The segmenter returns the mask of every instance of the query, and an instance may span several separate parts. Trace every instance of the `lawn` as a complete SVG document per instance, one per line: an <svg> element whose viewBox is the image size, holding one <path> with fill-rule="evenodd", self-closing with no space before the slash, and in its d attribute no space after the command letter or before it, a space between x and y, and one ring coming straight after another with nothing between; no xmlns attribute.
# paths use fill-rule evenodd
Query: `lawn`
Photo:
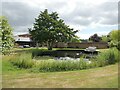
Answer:
<svg viewBox="0 0 120 90"><path fill-rule="evenodd" d="M37 73L33 73L28 70L23 69L16 69L16 67L14 67L7 61L3 61L3 64L2 85L3 88L69 88L67 87L72 88L117 88L118 86L118 64L110 65L105 67L101 67L92 69L82 70L73 71L57 72L49 72L43 73L41 72Z"/></svg>

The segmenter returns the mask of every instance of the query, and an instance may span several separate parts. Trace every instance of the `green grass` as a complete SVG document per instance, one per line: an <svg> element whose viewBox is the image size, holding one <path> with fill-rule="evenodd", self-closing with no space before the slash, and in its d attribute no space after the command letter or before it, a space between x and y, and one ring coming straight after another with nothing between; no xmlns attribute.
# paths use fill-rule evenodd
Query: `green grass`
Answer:
<svg viewBox="0 0 120 90"><path fill-rule="evenodd" d="M15 74L17 73L18 75L20 71L20 73L25 72L28 70L17 68L17 67L12 65L12 62L11 64L8 58L10 56L6 57L3 56L4 60L2 60L2 74L12 74L10 73Z"/></svg>
<svg viewBox="0 0 120 90"><path fill-rule="evenodd" d="M105 49L96 49L99 50L101 52L103 52L109 50L109 48Z"/></svg>
<svg viewBox="0 0 120 90"><path fill-rule="evenodd" d="M104 67L91 69L83 70L71 71L61 72L57 72L35 73L29 72L29 69L25 70L26 69L17 69L13 66L7 61L3 61L3 65L2 84L3 88L117 88L118 86L118 64L111 65Z"/></svg>

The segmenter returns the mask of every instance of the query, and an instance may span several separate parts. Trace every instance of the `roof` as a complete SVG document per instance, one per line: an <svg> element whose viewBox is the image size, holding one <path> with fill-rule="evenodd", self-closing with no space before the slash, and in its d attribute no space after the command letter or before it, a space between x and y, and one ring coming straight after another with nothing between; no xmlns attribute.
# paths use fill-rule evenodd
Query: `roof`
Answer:
<svg viewBox="0 0 120 90"><path fill-rule="evenodd" d="M31 42L32 40L28 37L21 37L18 36L14 37L15 41L27 42Z"/></svg>

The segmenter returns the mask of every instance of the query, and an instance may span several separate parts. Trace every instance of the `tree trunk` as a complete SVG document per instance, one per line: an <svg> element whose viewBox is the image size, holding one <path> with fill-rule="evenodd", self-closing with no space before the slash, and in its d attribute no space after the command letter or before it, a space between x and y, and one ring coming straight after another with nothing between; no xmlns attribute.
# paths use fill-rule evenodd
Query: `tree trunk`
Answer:
<svg viewBox="0 0 120 90"><path fill-rule="evenodd" d="M36 47L38 50L39 46L39 43L37 41L36 43Z"/></svg>
<svg viewBox="0 0 120 90"><path fill-rule="evenodd" d="M52 50L53 46L53 42L48 42L48 50Z"/></svg>

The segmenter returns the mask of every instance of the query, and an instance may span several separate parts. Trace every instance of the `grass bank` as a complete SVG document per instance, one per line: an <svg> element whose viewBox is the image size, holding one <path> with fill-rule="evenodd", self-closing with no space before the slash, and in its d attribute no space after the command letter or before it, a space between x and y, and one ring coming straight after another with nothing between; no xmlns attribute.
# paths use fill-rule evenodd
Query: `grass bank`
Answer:
<svg viewBox="0 0 120 90"><path fill-rule="evenodd" d="M25 69L31 69L32 72L47 72L64 71L68 71L79 70L92 68L101 67L112 64L116 64L114 63L118 62L118 50L115 48L111 48L113 49L110 49L99 54L93 58L90 59L91 63L90 63L86 61L85 61L83 57L82 58L81 56L79 60L55 60L51 58L51 59L48 57L44 58L40 58L43 56L39 56L38 58L37 54L41 54L46 52L47 51L42 49L40 50L32 50L34 51L30 53L24 52L20 53L16 55L7 56L3 57L3 60L9 60L12 64L18 68ZM43 59L44 60L39 60L39 59ZM49 53L51 52L50 50Z"/></svg>

